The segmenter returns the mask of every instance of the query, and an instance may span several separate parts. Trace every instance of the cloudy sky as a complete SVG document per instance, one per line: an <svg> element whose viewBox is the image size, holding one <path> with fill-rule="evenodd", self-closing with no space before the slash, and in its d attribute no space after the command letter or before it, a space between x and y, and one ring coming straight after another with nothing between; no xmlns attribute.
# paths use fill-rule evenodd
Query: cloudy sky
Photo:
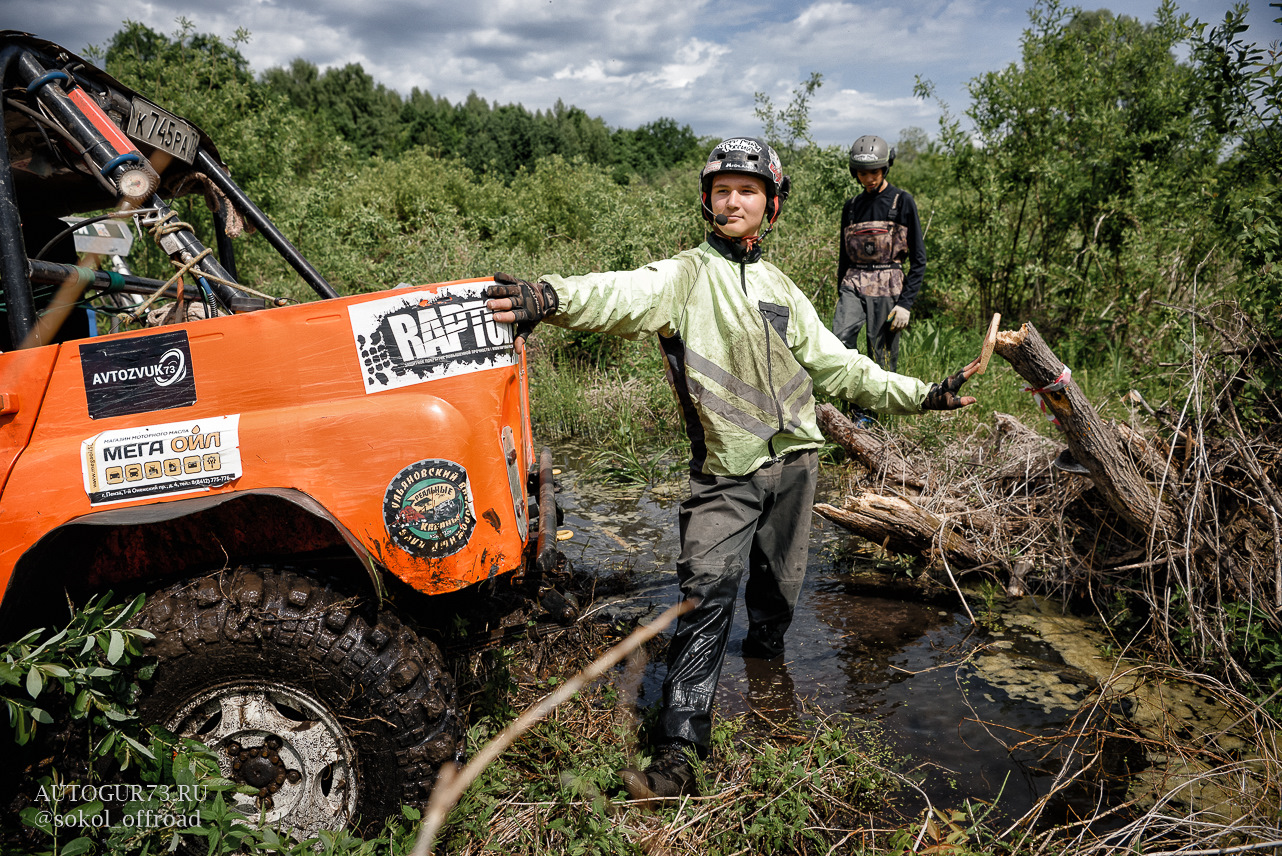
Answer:
<svg viewBox="0 0 1282 856"><path fill-rule="evenodd" d="M1031 0L908 0L898 3L840 0L654 0L644 3L598 0L173 0L0 0L0 27L29 31L81 54L89 44L104 47L127 19L173 36L182 16L199 31L230 39L240 27L250 32L250 41L240 48L256 73L301 57L323 68L357 62L379 82L405 95L415 87L457 103L472 91L492 102L522 104L531 111L549 108L559 99L604 119L610 126L632 128L660 117L671 117L703 136L761 132L753 113L755 92L764 92L781 109L812 71L823 74L823 84L810 105L814 138L822 144L847 144L863 132L897 139L900 130L915 125L933 136L941 113L938 103L913 97L915 77L928 78L956 116L968 107L967 81L1017 61ZM1282 38L1282 28L1271 21L1282 14L1262 0L1252 0L1249 37L1264 44ZM1079 5L1153 21L1160 0L1096 0ZM1209 22L1221 21L1229 0L1178 0L1179 10Z"/></svg>

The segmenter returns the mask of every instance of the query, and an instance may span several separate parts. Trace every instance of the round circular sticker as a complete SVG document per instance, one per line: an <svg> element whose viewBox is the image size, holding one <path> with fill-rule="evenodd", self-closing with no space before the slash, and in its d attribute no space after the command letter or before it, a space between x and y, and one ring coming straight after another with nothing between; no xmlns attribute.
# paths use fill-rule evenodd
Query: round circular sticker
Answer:
<svg viewBox="0 0 1282 856"><path fill-rule="evenodd" d="M436 558L453 554L467 544L475 525L475 515L466 472L462 466L452 461L429 459L415 463L402 469L388 486L383 503L385 525L395 544L411 555L424 558Z"/></svg>

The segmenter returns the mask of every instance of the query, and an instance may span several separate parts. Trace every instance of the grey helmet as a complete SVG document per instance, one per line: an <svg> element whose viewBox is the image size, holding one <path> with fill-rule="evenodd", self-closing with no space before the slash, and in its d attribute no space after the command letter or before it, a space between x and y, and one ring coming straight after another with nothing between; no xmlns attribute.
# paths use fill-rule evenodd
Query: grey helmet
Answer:
<svg viewBox="0 0 1282 856"><path fill-rule="evenodd" d="M895 158L895 150L883 138L873 135L864 135L855 140L851 148L849 158L851 175L857 178L859 170L868 170L883 169L887 171L893 165Z"/></svg>
<svg viewBox="0 0 1282 856"><path fill-rule="evenodd" d="M749 137L730 137L718 143L711 152L701 172L701 205L704 218L710 222L713 218L709 195L714 178L719 173L734 172L756 176L765 182L767 198L767 222L772 225L779 215L781 204L788 196L790 189L790 179L782 173L781 161L776 151L761 139Z"/></svg>

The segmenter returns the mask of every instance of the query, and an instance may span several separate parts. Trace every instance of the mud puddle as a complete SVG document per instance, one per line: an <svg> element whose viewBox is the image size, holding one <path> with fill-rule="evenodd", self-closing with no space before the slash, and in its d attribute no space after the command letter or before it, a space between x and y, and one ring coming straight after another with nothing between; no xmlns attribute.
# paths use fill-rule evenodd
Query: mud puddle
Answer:
<svg viewBox="0 0 1282 856"><path fill-rule="evenodd" d="M747 624L740 603L718 691L718 711L786 730L790 720L841 713L867 721L895 751L911 759L907 768L934 806L960 807L966 799L998 802L1001 815L1022 816L1046 793L1052 774L1033 753L1008 750L1027 737L1054 734L1095 685L1090 675L1067 664L1062 654L1025 626L990 632L975 627L955 594L933 604L888 588L872 561L855 553L856 538L816 516L812 530L807 578L782 662L764 663L739 654ZM630 568L636 583L627 593L592 607L602 617L628 619L654 615L676 602L677 510L686 489L684 480L649 486L619 486L591 478L588 453L563 447L555 454L565 529L574 534L560 545L579 571L607 573ZM650 663L641 687L639 708L658 701L664 665ZM838 499L836 486L821 482L820 501ZM1047 813L1047 820L1063 819L1067 805ZM1084 630L1069 637L1089 639Z"/></svg>

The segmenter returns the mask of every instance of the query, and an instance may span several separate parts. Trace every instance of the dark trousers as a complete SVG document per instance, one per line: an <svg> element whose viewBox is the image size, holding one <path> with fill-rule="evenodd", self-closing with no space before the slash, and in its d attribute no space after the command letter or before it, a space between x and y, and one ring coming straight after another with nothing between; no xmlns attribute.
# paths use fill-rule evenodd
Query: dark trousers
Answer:
<svg viewBox="0 0 1282 856"><path fill-rule="evenodd" d="M701 757L708 757L711 743L711 712L733 619L739 584L745 568L750 572L745 592L749 639L767 656L783 652L783 636L790 624L804 577L817 473L817 452L806 449L765 465L751 475L739 477L691 476L691 496L681 504L679 520L681 551L676 568L683 598L699 598L699 605L679 618L670 647L659 722L660 742L685 741L694 744Z"/></svg>
<svg viewBox="0 0 1282 856"><path fill-rule="evenodd" d="M889 371L896 371L900 333L890 329L888 318L896 303L894 296L862 296L854 289L844 285L838 287L838 301L833 320L832 330L847 348L858 350L859 332L866 330L868 347L865 352L881 367Z"/></svg>

